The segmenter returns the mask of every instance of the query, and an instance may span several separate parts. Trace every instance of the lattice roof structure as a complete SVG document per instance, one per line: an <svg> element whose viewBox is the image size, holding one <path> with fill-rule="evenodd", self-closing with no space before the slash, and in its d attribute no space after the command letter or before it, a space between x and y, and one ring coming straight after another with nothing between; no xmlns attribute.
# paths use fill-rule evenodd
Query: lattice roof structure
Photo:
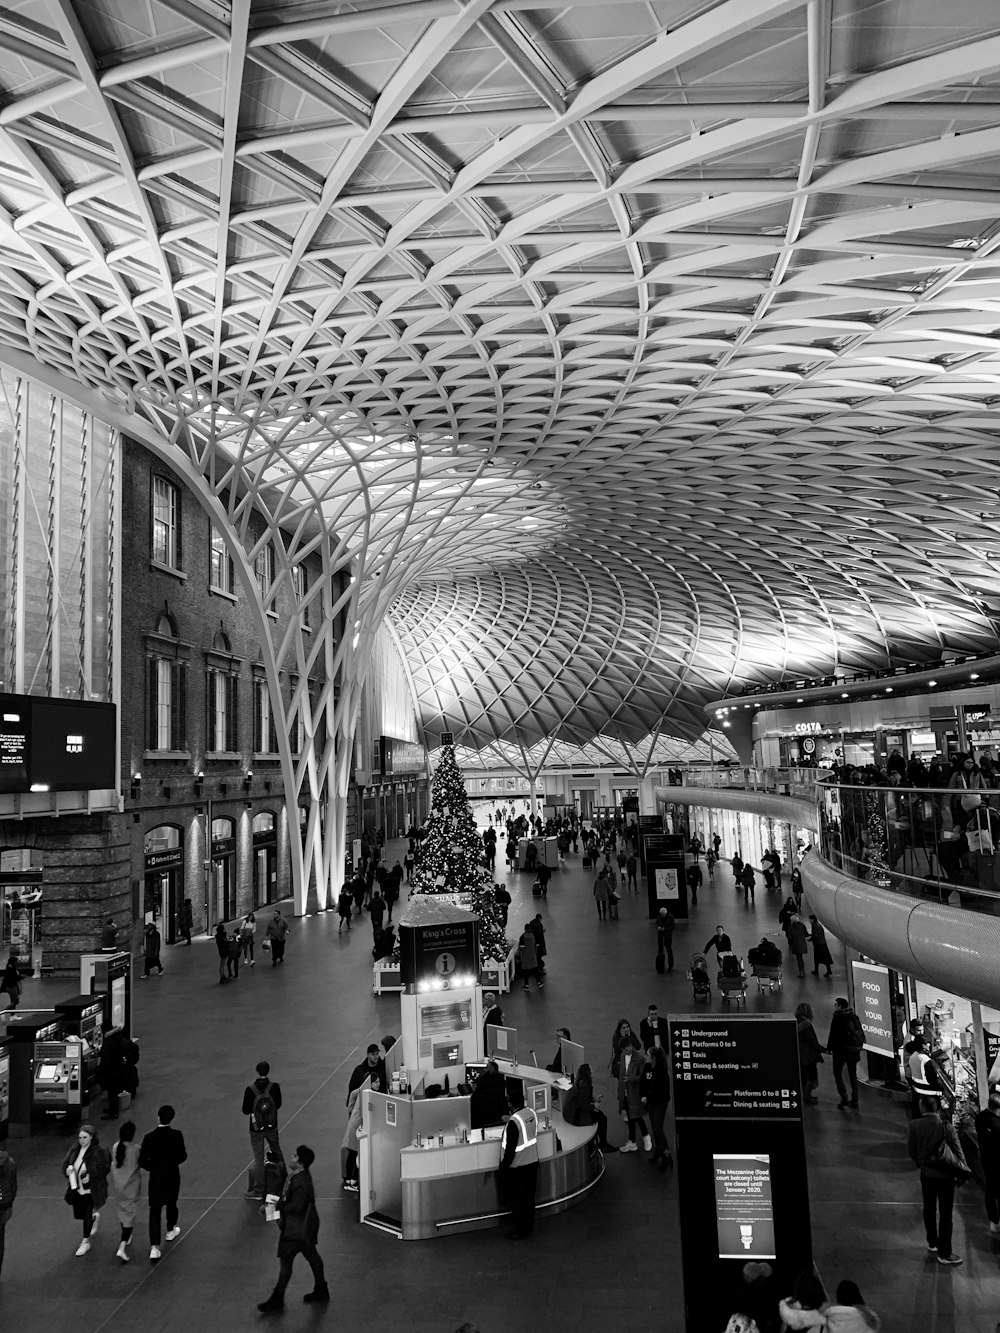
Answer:
<svg viewBox="0 0 1000 1333"><path fill-rule="evenodd" d="M542 5L530 0L270 0L12 0L0 13L0 360L105 409L114 422L183 455L238 521L235 485L263 505L295 551L329 532L333 564L352 565L351 632L337 654L348 677L386 616L406 659L427 735L450 729L465 746L694 741L705 728L704 703L758 681L981 650L995 643L1000 300L1000 11L993 0L604 0Z"/></svg>

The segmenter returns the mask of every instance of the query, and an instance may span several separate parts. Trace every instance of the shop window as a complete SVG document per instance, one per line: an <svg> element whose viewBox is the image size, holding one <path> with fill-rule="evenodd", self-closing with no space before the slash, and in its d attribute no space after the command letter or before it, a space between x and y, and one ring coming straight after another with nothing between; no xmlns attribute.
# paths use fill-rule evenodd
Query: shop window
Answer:
<svg viewBox="0 0 1000 1333"><path fill-rule="evenodd" d="M253 682L254 708L254 726L253 749L256 754L272 754L278 750L276 729L269 688L266 678L262 675L256 675Z"/></svg>
<svg viewBox="0 0 1000 1333"><path fill-rule="evenodd" d="M179 488L163 476L154 475L152 481L152 512L151 555L154 562L172 569L180 569L181 552L180 535L180 495Z"/></svg>
<svg viewBox="0 0 1000 1333"><path fill-rule="evenodd" d="M212 590L232 596L234 592L234 565L221 534L212 524L211 533L210 574L210 586Z"/></svg>

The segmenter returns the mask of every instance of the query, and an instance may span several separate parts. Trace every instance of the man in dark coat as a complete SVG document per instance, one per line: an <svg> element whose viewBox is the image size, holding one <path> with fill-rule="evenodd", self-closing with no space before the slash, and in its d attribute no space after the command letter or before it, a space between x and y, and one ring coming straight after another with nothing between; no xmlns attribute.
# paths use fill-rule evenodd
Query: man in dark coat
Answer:
<svg viewBox="0 0 1000 1333"><path fill-rule="evenodd" d="M839 1108L850 1107L857 1110L859 1103L857 1069L864 1043L864 1033L859 1019L846 998L837 997L826 1048L832 1057L833 1072L840 1099ZM846 1067L851 1086L849 1099L843 1076Z"/></svg>
<svg viewBox="0 0 1000 1333"><path fill-rule="evenodd" d="M826 941L825 931L815 915L811 915L810 919L814 966L812 975L817 975L821 966L826 967L826 976L831 976L833 959Z"/></svg>
<svg viewBox="0 0 1000 1333"><path fill-rule="evenodd" d="M487 1028L491 1026L504 1027L504 1012L498 1003L496 993L489 991L484 993L483 999L484 1019L483 1035L484 1051L489 1052Z"/></svg>
<svg viewBox="0 0 1000 1333"><path fill-rule="evenodd" d="M985 1201L991 1236L1000 1236L1000 1092L995 1090L990 1093L987 1107L976 1116L975 1125L985 1184Z"/></svg>
<svg viewBox="0 0 1000 1333"><path fill-rule="evenodd" d="M289 1172L278 1207L280 1232L277 1253L279 1261L279 1275L271 1295L256 1308L263 1314L277 1313L284 1310L284 1292L290 1280L295 1257L300 1253L304 1256L313 1274L314 1288L303 1297L305 1303L325 1303L331 1299L323 1264L316 1247L319 1221L310 1169L315 1159L315 1153L306 1145L299 1145L289 1161Z"/></svg>
<svg viewBox="0 0 1000 1333"><path fill-rule="evenodd" d="M5 1246L5 1228L12 1214L12 1210L17 1191L17 1170L15 1161L4 1149L0 1147L0 1269L2 1269Z"/></svg>
<svg viewBox="0 0 1000 1333"><path fill-rule="evenodd" d="M143 1138L138 1165L149 1173L148 1195L149 1211L150 1261L155 1263L161 1256L161 1216L165 1206L167 1228L166 1239L173 1242L180 1234L178 1204L180 1181L179 1167L187 1158L183 1135L171 1127L176 1113L170 1104L159 1107L157 1127Z"/></svg>
<svg viewBox="0 0 1000 1333"><path fill-rule="evenodd" d="M674 960L672 944L676 920L669 908L664 907L659 909L656 925L657 931L657 942L658 952L665 955L667 971L673 970Z"/></svg>
<svg viewBox="0 0 1000 1333"><path fill-rule="evenodd" d="M378 1090L385 1092L387 1088L385 1064L380 1046L372 1042L367 1048L366 1058L356 1066L350 1075L347 1100L349 1101L351 1092L362 1085L366 1078L371 1078L373 1088L377 1078L379 1082Z"/></svg>

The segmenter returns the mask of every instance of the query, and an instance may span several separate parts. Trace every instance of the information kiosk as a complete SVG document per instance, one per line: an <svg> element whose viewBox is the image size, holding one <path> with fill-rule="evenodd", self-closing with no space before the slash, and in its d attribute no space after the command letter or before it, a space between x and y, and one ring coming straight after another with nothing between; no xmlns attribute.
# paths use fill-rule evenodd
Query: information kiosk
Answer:
<svg viewBox="0 0 1000 1333"><path fill-rule="evenodd" d="M388 1090L363 1089L359 1157L361 1221L406 1240L446 1236L456 1232L497 1227L510 1218L497 1190L503 1126L499 1113L488 1118L494 1122L473 1127L473 1098L480 1077L494 1079L502 1096L502 1087L516 1081L538 1118L539 1175L535 1209L542 1214L563 1211L587 1195L603 1174L604 1162L596 1143L596 1126L577 1127L566 1124L552 1106L552 1088L569 1089L570 1079L517 1061L516 1030L489 1028L492 1055L500 1072L485 1074L482 990L477 979L477 959L468 957L460 943L471 914L423 895L409 902L400 924L405 989L400 998L401 1037L385 1055ZM425 928L432 932L426 941L406 937Z"/></svg>
<svg viewBox="0 0 1000 1333"><path fill-rule="evenodd" d="M103 1030L108 1031L114 1027L122 1027L127 1038L132 1038L132 956L126 951L83 954L80 965L80 989L86 996L102 995L104 1007Z"/></svg>

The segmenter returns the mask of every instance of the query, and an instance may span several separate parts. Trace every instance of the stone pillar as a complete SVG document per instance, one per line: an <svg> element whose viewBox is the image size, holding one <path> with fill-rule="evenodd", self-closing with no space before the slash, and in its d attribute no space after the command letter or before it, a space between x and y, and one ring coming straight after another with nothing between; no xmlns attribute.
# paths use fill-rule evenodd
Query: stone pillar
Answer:
<svg viewBox="0 0 1000 1333"><path fill-rule="evenodd" d="M135 949L139 931L133 919L133 902L130 882L131 854L130 840L123 816L93 815L0 822L0 850L27 848L32 852L33 867L42 869L42 901L36 917L36 946L42 949L44 968L60 976L79 977L79 955L99 949L101 924L112 915L120 928L118 947Z"/></svg>

